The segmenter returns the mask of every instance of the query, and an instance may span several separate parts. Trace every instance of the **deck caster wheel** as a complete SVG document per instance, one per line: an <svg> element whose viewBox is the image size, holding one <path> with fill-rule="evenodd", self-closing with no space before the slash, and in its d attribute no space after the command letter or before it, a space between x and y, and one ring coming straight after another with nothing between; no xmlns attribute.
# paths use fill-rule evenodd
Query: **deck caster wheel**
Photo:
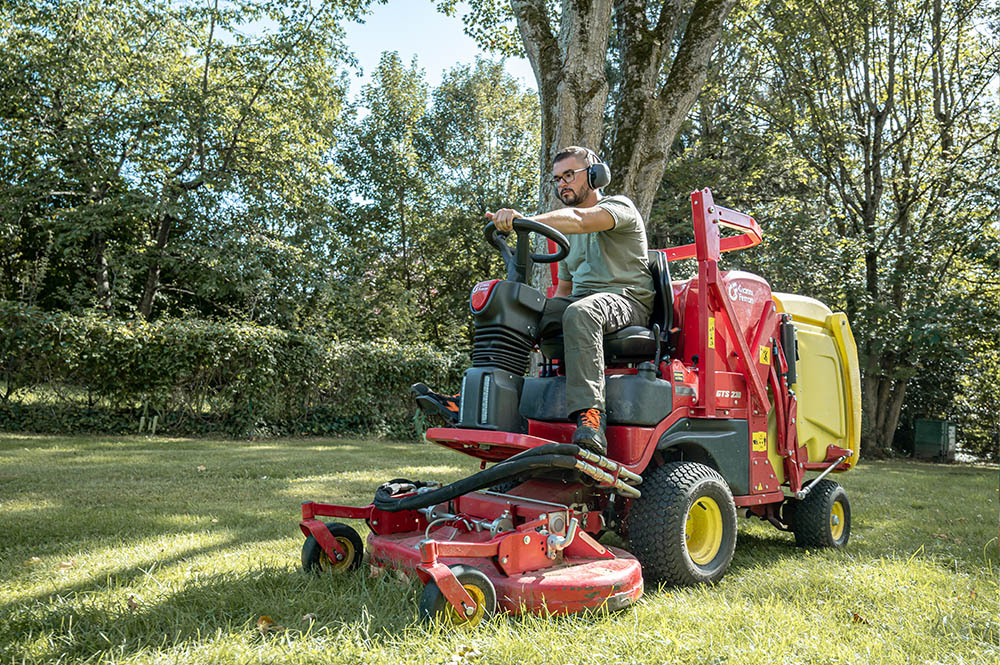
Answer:
<svg viewBox="0 0 1000 665"><path fill-rule="evenodd" d="M362 539L355 529L342 523L330 522L325 525L330 533L345 551L342 560L331 560L313 536L309 535L302 547L301 559L303 569L306 573L339 575L349 570L354 570L360 566L364 550Z"/></svg>
<svg viewBox="0 0 1000 665"><path fill-rule="evenodd" d="M419 606L419 616L422 621L431 622L437 620L452 626L476 626L495 613L497 605L495 588L486 575L474 568L462 565L452 565L451 571L476 603L475 609L468 616L463 616L450 604L433 579L429 580L421 596Z"/></svg>
<svg viewBox="0 0 1000 665"><path fill-rule="evenodd" d="M797 547L824 547L840 548L846 546L850 536L851 520L851 510L846 490L836 482L828 479L823 479L811 487L809 494L803 499L795 502L793 527Z"/></svg>
<svg viewBox="0 0 1000 665"><path fill-rule="evenodd" d="M641 563L644 575L650 582L676 585L692 585L717 582L725 575L734 554L737 534L736 508L728 486L720 474L708 466L693 462L672 462L648 472L644 477L642 498L634 501L628 518L631 550Z"/></svg>

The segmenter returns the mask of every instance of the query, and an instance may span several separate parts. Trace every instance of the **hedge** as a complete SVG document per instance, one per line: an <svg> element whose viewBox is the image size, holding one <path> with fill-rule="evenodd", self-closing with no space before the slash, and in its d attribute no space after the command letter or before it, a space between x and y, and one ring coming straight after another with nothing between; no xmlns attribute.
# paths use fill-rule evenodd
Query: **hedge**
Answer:
<svg viewBox="0 0 1000 665"><path fill-rule="evenodd" d="M180 434L221 433L236 435L361 433L402 437L415 436L414 407L407 389L418 381L456 391L468 357L459 351L442 351L425 344L402 345L393 340L338 341L251 324L179 319L146 322L48 312L19 303L0 301L0 430L52 432L137 432L142 424L148 432L155 416L158 432Z"/></svg>

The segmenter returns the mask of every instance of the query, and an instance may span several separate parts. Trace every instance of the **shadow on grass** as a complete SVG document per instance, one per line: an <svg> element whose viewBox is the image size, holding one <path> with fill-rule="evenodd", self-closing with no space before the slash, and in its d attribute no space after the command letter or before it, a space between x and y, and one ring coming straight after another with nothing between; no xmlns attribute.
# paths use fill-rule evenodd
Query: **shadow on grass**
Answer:
<svg viewBox="0 0 1000 665"><path fill-rule="evenodd" d="M58 659L85 659L110 649L123 656L149 649L168 648L217 635L241 634L248 639L264 639L264 634L335 631L343 627L359 629L368 634L395 634L412 624L419 588L414 581L401 581L390 575L372 579L360 573L336 579L311 575L293 569L251 568L243 572L205 576L176 592L150 602L140 600L130 607L128 597L111 604L53 602L45 606L25 606L11 616L5 628L8 638L14 635L40 634L47 628L59 636L35 656L42 662L52 662ZM264 616L275 622L262 632L258 622Z"/></svg>
<svg viewBox="0 0 1000 665"><path fill-rule="evenodd" d="M255 621L264 614L292 631L340 629L394 633L413 623L420 585L388 575L370 579L362 572L336 579L308 577L297 570L301 534L297 529L301 499L366 504L379 483L394 476L450 481L476 470L476 461L435 446L391 442L308 440L252 442L122 438L116 439L0 435L0 530L5 536L0 545L0 616L7 617L0 643L0 661L21 661L29 647L38 662L91 657L109 651L125 656L146 649L160 649L221 632L259 636ZM849 593L849 571L862 567L891 579L914 551L932 560L926 569L930 574L949 560L969 569L984 566L983 545L997 533L980 518L990 508L990 473L950 467L876 464L839 477L851 494L855 531L847 551L809 554L794 545L793 537L757 520L741 520L737 548L730 574L734 581L755 576L769 581L758 591L793 598L802 593L804 574L820 575L840 593ZM32 555L51 559L50 568L63 557L84 560L70 580L40 579L38 567L23 564ZM129 607L128 598L146 577L166 587ZM189 560L227 571L185 574L181 566ZM650 600L663 599L658 589L648 589Z"/></svg>
<svg viewBox="0 0 1000 665"><path fill-rule="evenodd" d="M417 590L412 582L355 575L343 580L315 579L297 571L302 536L298 528L301 500L309 499L366 505L379 482L403 476L450 480L470 473L476 461L433 446L394 442L307 440L252 442L0 435L0 582L0 616L6 617L0 645L0 662L31 658L43 662L67 656L86 658L111 649L120 654L174 643L218 632L256 631L255 619L266 614L291 628L307 629L301 617L312 614L321 625L355 625L365 620L367 629L394 631L414 621ZM129 610L128 597L144 587L164 586L151 602ZM193 563L213 574L186 574L183 564ZM60 571L57 561L76 559L74 567ZM259 551L268 562L285 560L286 566L260 564Z"/></svg>

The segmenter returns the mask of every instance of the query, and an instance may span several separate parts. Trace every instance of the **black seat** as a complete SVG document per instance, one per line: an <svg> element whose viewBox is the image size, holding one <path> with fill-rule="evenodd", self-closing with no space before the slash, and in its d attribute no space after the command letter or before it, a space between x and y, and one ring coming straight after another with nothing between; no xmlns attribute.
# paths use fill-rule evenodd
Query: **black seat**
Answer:
<svg viewBox="0 0 1000 665"><path fill-rule="evenodd" d="M653 308L648 327L638 326L629 326L604 336L604 354L606 364L635 363L653 359L659 350L665 350L669 343L670 331L673 325L673 299L667 256L663 251L648 251L648 261L655 293ZM561 333L542 340L539 345L544 356L551 360L560 360L564 359L563 338ZM653 325L659 325L659 340L654 336Z"/></svg>

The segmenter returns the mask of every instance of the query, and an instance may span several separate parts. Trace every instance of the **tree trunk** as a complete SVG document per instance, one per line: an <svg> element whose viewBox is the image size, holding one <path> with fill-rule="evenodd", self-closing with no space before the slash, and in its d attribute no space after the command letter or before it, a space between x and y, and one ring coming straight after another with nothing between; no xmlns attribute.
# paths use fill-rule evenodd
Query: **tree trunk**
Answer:
<svg viewBox="0 0 1000 665"><path fill-rule="evenodd" d="M103 232L97 232L94 237L95 253L95 272L96 294L98 306L108 314L112 314L112 303L110 286L108 274L109 270L106 255L106 239Z"/></svg>
<svg viewBox="0 0 1000 665"><path fill-rule="evenodd" d="M400 187L397 194L397 203L400 227L401 239L401 253L403 273L403 280L406 291L409 292L411 288L411 280L408 260L407 249L408 240L407 236L406 219L404 197L404 189Z"/></svg>
<svg viewBox="0 0 1000 665"><path fill-rule="evenodd" d="M150 320L155 297L160 287L161 260L168 242L173 220L171 215L163 213L158 221L155 243L150 259L151 260L140 305L140 312L145 319Z"/></svg>
<svg viewBox="0 0 1000 665"><path fill-rule="evenodd" d="M862 380L862 400L864 417L862 431L862 454L866 457L883 458L891 454L895 432L898 426L902 407L905 399L908 381L905 376L895 376L886 366L873 370L869 369ZM874 353L868 355L866 364L879 361L878 356Z"/></svg>
<svg viewBox="0 0 1000 665"><path fill-rule="evenodd" d="M614 189L630 196L644 218L648 218L665 169L671 147L681 126L704 86L712 53L721 35L724 22L736 0L700 0L695 3L672 61L670 49L677 39L682 11L680 2L665 2L656 25L647 25L645 2L638 0L621 0L617 3L619 32L623 42L621 90L615 112L609 162L618 181Z"/></svg>
<svg viewBox="0 0 1000 665"><path fill-rule="evenodd" d="M545 0L510 0L521 37L536 78L542 117L539 173L547 175L556 151L568 145L582 145L600 152L604 143L604 123L609 101L609 86L606 71L613 12L622 45L619 54L622 78L617 99L612 100L613 131L605 147L613 179L610 190L631 196L643 217L647 218L663 175L671 144L706 80L709 61L734 0L696 0L681 33L685 11L680 0L664 0L656 20L650 20L645 0L592 0L586 3L564 3L557 26ZM559 204L552 188L543 176L539 191L539 209L548 211ZM533 275L543 289L551 285L549 267L540 265Z"/></svg>

